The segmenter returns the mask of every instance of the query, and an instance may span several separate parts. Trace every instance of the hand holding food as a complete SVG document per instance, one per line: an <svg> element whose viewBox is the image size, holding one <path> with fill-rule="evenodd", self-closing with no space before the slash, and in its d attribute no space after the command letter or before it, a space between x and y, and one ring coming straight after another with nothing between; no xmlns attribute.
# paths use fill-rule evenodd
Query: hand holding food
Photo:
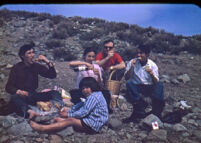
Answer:
<svg viewBox="0 0 201 143"><path fill-rule="evenodd" d="M63 117L68 117L68 111L71 109L67 107L63 107L60 111L60 115Z"/></svg>
<svg viewBox="0 0 201 143"><path fill-rule="evenodd" d="M134 66L136 62L136 59L133 59L131 62L131 66Z"/></svg>
<svg viewBox="0 0 201 143"><path fill-rule="evenodd" d="M42 61L46 63L49 63L49 61L44 55L40 55L34 60L39 62Z"/></svg>
<svg viewBox="0 0 201 143"><path fill-rule="evenodd" d="M153 73L152 69L148 66L146 66L145 69L150 75L153 75Z"/></svg>

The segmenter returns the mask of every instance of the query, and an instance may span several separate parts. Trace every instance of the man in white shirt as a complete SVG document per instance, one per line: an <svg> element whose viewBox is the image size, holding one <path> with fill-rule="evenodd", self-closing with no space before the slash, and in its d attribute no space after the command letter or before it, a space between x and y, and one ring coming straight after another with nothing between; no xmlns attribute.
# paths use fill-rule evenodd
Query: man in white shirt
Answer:
<svg viewBox="0 0 201 143"><path fill-rule="evenodd" d="M142 99L139 93L150 96L152 100L152 110L150 113L154 114L160 118L161 117L161 113L163 109L164 105L164 98L163 85L159 80L158 68L156 64L150 59L148 58L150 53L150 48L146 46L142 45L137 50L137 58L130 60L126 67L125 78L127 80L126 85L128 93L128 100L133 106L133 111L132 115L128 118L123 120L123 122L128 123L126 122L136 121L136 119L144 118L147 114L145 113L146 103Z"/></svg>

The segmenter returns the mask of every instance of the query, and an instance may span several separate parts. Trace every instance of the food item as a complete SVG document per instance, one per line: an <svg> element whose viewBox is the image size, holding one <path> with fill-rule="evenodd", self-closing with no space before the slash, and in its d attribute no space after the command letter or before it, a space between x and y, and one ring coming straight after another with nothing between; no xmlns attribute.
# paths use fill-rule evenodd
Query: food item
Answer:
<svg viewBox="0 0 201 143"><path fill-rule="evenodd" d="M71 97L69 93L63 89L61 91L61 95L63 99L71 99Z"/></svg>
<svg viewBox="0 0 201 143"><path fill-rule="evenodd" d="M56 102L54 105L56 108L60 110L61 106L59 102Z"/></svg>
<svg viewBox="0 0 201 143"><path fill-rule="evenodd" d="M64 99L63 100L64 104L65 102L65 106L70 107L74 106L73 105L73 103L69 100L71 99L66 99L68 98Z"/></svg>
<svg viewBox="0 0 201 143"><path fill-rule="evenodd" d="M112 109L116 108L117 104L117 100L116 102L118 95L112 95L111 98L111 103Z"/></svg>
<svg viewBox="0 0 201 143"><path fill-rule="evenodd" d="M52 103L50 102L46 102L38 101L37 104L37 106L40 110L45 111L50 111L51 107L52 107Z"/></svg>

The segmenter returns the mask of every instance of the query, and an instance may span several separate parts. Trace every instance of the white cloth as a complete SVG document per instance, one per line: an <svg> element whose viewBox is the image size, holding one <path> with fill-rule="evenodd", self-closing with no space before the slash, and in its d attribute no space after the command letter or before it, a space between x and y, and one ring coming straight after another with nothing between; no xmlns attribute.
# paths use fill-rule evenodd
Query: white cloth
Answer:
<svg viewBox="0 0 201 143"><path fill-rule="evenodd" d="M81 80L85 77L92 77L96 79L97 80L98 80L98 76L94 74L93 70L89 70L85 71L79 71L77 75L76 83L75 88L79 89L77 88L79 88L79 84ZM94 68L99 70L99 75L100 73L101 82L103 79L102 78L102 74L100 66L96 64L91 64L95 67Z"/></svg>
<svg viewBox="0 0 201 143"><path fill-rule="evenodd" d="M140 61L136 59L136 62L134 66L134 71L130 78L134 84L144 84L148 85L153 84L152 78L151 76L145 69L146 66L149 66L150 69L152 69L154 75L157 79L159 82L159 76L158 69L157 65L151 60L149 58L146 64L147 65L141 66L141 65ZM125 75L128 72L131 67L131 63L132 61L131 59L127 65Z"/></svg>

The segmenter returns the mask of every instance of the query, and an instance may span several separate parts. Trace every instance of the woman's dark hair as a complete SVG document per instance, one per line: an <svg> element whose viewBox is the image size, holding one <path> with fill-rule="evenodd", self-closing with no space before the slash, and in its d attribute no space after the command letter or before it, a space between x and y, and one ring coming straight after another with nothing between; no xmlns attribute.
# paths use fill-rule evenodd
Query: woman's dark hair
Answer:
<svg viewBox="0 0 201 143"><path fill-rule="evenodd" d="M87 87L91 88L92 92L96 91L100 91L100 87L97 81L92 77L86 77L82 79L79 84L79 89L84 89L82 88Z"/></svg>
<svg viewBox="0 0 201 143"><path fill-rule="evenodd" d="M87 54L87 53L92 52L94 52L96 56L97 53L95 49L93 48L95 47L88 47L84 50L83 57L84 59L85 57Z"/></svg>
<svg viewBox="0 0 201 143"><path fill-rule="evenodd" d="M31 49L34 49L35 44L32 42L28 43L30 44L26 44L22 46L21 46L18 54L22 61L23 61L23 57L25 54L25 52Z"/></svg>

